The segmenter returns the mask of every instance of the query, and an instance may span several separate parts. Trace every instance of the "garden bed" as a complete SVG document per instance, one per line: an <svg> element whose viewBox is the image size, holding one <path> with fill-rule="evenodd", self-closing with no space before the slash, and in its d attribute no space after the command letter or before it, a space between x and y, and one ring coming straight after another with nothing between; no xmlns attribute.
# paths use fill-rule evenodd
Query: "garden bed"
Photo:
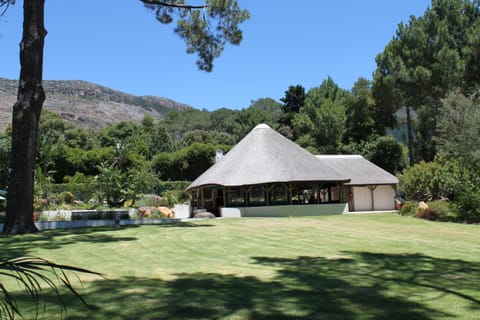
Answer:
<svg viewBox="0 0 480 320"><path fill-rule="evenodd" d="M35 224L39 230L64 229L89 227L106 226L139 225L144 224L153 224L170 223L182 221L189 217L169 218L147 218L139 219L137 209L131 208L127 209L95 210L60 210L37 212L34 213ZM0 212L0 230L3 230L5 216L5 212Z"/></svg>

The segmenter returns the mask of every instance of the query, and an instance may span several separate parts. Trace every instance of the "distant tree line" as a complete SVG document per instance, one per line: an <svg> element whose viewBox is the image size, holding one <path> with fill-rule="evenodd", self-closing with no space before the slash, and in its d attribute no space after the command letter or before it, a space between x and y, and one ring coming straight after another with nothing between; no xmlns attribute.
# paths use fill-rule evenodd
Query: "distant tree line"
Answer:
<svg viewBox="0 0 480 320"><path fill-rule="evenodd" d="M47 176L54 183L64 183L79 175L100 179L116 174L118 183L145 186L137 192L155 191L155 178L148 183L140 183L141 176L153 176L163 181L176 180L192 180L212 165L217 148L226 152L259 123L265 123L314 153L360 153L392 172L398 172L404 165L404 147L392 137L385 136L386 128L374 120L375 108L371 94L370 82L361 78L350 92L341 88L329 77L321 85L306 92L301 85L290 86L285 92L285 97L279 102L271 98L262 98L251 102L250 106L240 110L220 109L213 111L191 109L170 112L162 121L157 122L150 116L146 116L141 123L125 121L96 130L85 130L63 119L55 113L43 111L39 129L40 137L37 147L37 176ZM1 157L0 186L5 186L7 182L10 133L8 129L0 138ZM137 177L134 183L126 177Z"/></svg>
<svg viewBox="0 0 480 320"><path fill-rule="evenodd" d="M370 80L359 78L350 91L342 89L331 78L327 78L318 86L307 91L300 85L291 85L280 102L270 98L255 99L248 108L239 110L221 109L213 111L191 109L170 112L162 121L157 122L150 116L145 116L141 123L120 122L98 130L85 130L63 119L58 115L44 110L40 124L40 137L37 148L37 182L48 180L53 183L65 183L75 181L90 184L94 179L111 188L102 192L110 205L119 206L128 198L140 193L155 193L161 181L193 180L213 164L216 150L221 149L226 152L259 123L266 123L296 143L316 154L361 154L381 167L395 174L400 172L406 165L406 147L401 140L401 135L396 139L391 128L387 127L378 115L380 105L375 103ZM475 170L479 163L477 134L479 129L478 99L474 96L466 97L460 92L454 91L443 100L437 116L438 128L435 138L437 152L445 157L456 159L470 170ZM8 129L0 138L0 187L6 186L8 174L8 160L10 135ZM40 192L39 197L47 196Z"/></svg>

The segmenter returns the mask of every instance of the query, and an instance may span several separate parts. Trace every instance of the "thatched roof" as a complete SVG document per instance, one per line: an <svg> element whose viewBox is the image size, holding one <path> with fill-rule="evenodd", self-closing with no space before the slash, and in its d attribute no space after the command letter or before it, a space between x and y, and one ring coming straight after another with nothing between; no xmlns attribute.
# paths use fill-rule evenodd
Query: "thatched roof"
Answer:
<svg viewBox="0 0 480 320"><path fill-rule="evenodd" d="M398 179L393 175L381 168L359 155L317 155L318 159L334 167L348 176L351 180L347 185L383 185L398 184Z"/></svg>
<svg viewBox="0 0 480 320"><path fill-rule="evenodd" d="M186 190L206 185L238 186L280 182L320 181L331 182L338 181L347 182L350 178L328 164L318 159L312 154L286 138L265 124L261 124L257 126L224 156L191 184Z"/></svg>

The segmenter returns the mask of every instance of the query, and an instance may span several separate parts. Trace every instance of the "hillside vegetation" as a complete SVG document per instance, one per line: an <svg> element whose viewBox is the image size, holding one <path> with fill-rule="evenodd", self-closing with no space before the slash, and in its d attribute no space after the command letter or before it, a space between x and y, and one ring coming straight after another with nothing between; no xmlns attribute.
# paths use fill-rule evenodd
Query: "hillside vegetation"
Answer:
<svg viewBox="0 0 480 320"><path fill-rule="evenodd" d="M85 129L104 127L109 124L117 123L121 121L129 121L140 122L146 114L159 121L169 112L173 110L184 110L190 108L189 106L166 98L151 96L136 96L84 81L62 81L48 80L43 82L46 94L45 109L58 114L65 120L72 122ZM18 85L18 81L0 78L0 129L2 133L11 121L11 111L16 99Z"/></svg>

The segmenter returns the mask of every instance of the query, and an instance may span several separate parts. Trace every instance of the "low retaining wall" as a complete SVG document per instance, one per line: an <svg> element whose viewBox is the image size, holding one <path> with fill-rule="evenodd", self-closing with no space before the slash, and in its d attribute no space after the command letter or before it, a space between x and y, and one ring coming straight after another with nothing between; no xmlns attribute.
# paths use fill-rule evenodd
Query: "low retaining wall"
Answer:
<svg viewBox="0 0 480 320"><path fill-rule="evenodd" d="M286 217L309 216L329 215L342 214L348 212L348 204L344 203L336 204L301 205L266 206L258 207L241 207L233 208L229 207L221 208L221 216L224 217Z"/></svg>
<svg viewBox="0 0 480 320"><path fill-rule="evenodd" d="M156 224L180 222L188 218L188 208L180 207L178 208L182 210L180 216L175 218L149 219L129 219L138 211L132 208L128 209L123 209L103 210L99 211L95 210L62 210L44 211L38 214L38 221L35 221L35 224L39 230L65 229L108 226L129 225ZM3 230L4 223L0 223L0 231ZM118 221L114 221L116 217Z"/></svg>
<svg viewBox="0 0 480 320"><path fill-rule="evenodd" d="M133 215L137 211L133 209L121 209L99 210L60 210L43 211L38 213L38 222L67 221L90 220L112 220L116 217L123 219L127 218Z"/></svg>
<svg viewBox="0 0 480 320"><path fill-rule="evenodd" d="M116 224L115 220L87 220L65 221L34 222L39 230L67 229L92 227L111 226L141 225L148 224L157 224L170 223L181 222L185 219L142 219L130 220L124 219L126 220L120 220L120 224ZM0 223L0 230L4 230L3 229L4 224Z"/></svg>

